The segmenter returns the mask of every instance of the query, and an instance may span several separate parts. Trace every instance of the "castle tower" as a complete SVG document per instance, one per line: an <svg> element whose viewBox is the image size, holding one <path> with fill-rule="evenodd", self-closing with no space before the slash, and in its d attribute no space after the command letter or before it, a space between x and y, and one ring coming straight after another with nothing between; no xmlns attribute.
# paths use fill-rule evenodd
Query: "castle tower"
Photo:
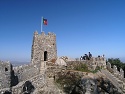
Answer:
<svg viewBox="0 0 125 94"><path fill-rule="evenodd" d="M55 59L57 58L57 54L56 41L56 35L52 33L49 32L47 36L43 31L41 34L38 34L37 30L35 33L34 31L33 41L32 48L31 59L31 63L37 63L42 61L46 61L50 60Z"/></svg>
<svg viewBox="0 0 125 94"><path fill-rule="evenodd" d="M11 77L12 65L8 62L10 61L6 62L1 62L0 60L0 89L6 88L10 88L11 86Z"/></svg>

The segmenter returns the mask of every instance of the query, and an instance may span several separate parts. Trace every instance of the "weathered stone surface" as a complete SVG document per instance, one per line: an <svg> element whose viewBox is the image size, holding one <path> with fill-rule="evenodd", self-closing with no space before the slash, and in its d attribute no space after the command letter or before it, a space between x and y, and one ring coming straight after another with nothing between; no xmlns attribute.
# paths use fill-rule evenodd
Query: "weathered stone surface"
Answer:
<svg viewBox="0 0 125 94"><path fill-rule="evenodd" d="M12 67L10 63L8 62L4 62L0 61L0 89L6 88L10 88L11 84L11 75Z"/></svg>
<svg viewBox="0 0 125 94"><path fill-rule="evenodd" d="M108 79L104 77L100 77L95 74L87 73L80 72L76 71L67 71L66 69L66 71L58 73L56 80L61 86L66 93L69 94L122 94L120 93L119 93L117 89Z"/></svg>
<svg viewBox="0 0 125 94"><path fill-rule="evenodd" d="M43 32L40 34L38 34L37 30L34 34L33 39L32 49L31 58L31 63L37 63L42 61L40 60L45 61L53 59L56 59L57 58L57 54L56 41L56 35L52 33L49 32L48 35L44 35L46 34Z"/></svg>
<svg viewBox="0 0 125 94"><path fill-rule="evenodd" d="M106 60L104 58L100 57L101 58L97 57L97 58L92 57L91 60L77 61L69 61L65 62L67 63L67 68L70 69L75 69L75 67L78 67L84 65L82 64L86 64L88 66L88 70L91 70L92 71L96 69L96 67L99 67L103 69L106 69Z"/></svg>
<svg viewBox="0 0 125 94"><path fill-rule="evenodd" d="M15 75L19 77L18 78L19 82L24 81L33 77L39 74L40 72L41 63L34 63L36 64L23 65L16 67L14 67Z"/></svg>
<svg viewBox="0 0 125 94"><path fill-rule="evenodd" d="M67 66L66 62L62 59L61 58L57 58L56 62L54 63L61 66L65 65L63 66Z"/></svg>

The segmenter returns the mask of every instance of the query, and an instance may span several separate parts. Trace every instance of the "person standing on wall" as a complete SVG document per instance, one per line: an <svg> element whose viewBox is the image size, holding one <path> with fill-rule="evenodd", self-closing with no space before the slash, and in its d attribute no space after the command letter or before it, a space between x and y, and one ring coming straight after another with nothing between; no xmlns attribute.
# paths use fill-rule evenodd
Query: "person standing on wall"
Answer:
<svg viewBox="0 0 125 94"><path fill-rule="evenodd" d="M92 55L89 51L88 55L89 57L89 61L91 59Z"/></svg>

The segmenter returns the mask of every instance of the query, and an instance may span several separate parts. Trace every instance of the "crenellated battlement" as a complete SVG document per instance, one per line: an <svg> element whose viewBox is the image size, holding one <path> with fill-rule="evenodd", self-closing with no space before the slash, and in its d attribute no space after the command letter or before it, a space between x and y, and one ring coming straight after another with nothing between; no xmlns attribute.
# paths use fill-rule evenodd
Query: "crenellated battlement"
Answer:
<svg viewBox="0 0 125 94"><path fill-rule="evenodd" d="M116 65L113 65L113 69L111 66L110 62L107 62L107 68L109 71L110 72L117 78L125 82L124 73L123 69L121 67L120 70L119 72Z"/></svg>
<svg viewBox="0 0 125 94"><path fill-rule="evenodd" d="M48 34L45 34L44 30L43 32L40 33L42 34L38 34L38 32L36 30L34 33L34 36L46 36L44 37L48 36L52 37L56 37L56 34L52 33L53 32L48 32Z"/></svg>

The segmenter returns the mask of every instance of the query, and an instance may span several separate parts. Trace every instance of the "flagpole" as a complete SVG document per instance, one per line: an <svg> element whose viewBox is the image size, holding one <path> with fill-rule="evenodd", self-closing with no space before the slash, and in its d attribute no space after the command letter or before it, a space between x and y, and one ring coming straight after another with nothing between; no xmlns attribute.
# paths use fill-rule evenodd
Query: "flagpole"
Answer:
<svg viewBox="0 0 125 94"><path fill-rule="evenodd" d="M41 31L42 33L43 25L43 16L41 19Z"/></svg>

